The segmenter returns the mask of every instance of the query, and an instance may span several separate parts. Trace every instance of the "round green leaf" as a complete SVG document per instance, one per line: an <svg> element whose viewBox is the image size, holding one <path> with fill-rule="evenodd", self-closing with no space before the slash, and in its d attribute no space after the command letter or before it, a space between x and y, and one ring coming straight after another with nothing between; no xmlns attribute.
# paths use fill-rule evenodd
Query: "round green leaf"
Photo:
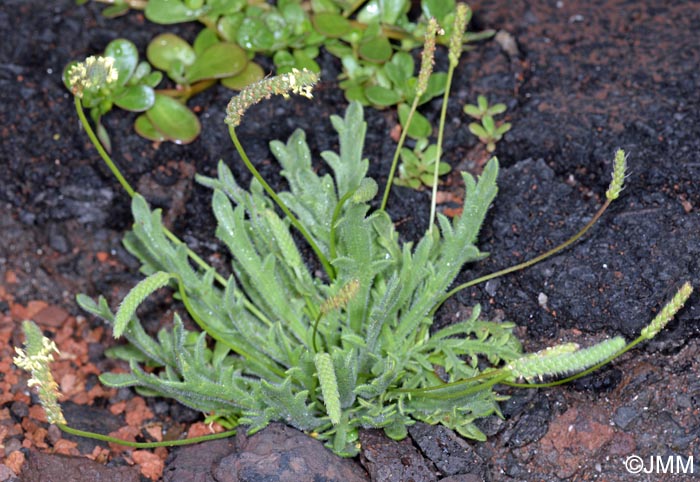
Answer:
<svg viewBox="0 0 700 482"><path fill-rule="evenodd" d="M152 108L147 111L146 116L156 130L162 134L165 138L178 144L186 144L192 142L199 134L201 130L201 126L196 116L185 105L170 97L160 94L156 94L155 102Z"/></svg>
<svg viewBox="0 0 700 482"><path fill-rule="evenodd" d="M124 15L128 13L130 6L126 3L116 3L113 5L109 6L102 10L102 15L107 18L115 18Z"/></svg>
<svg viewBox="0 0 700 482"><path fill-rule="evenodd" d="M326 12L327 13L320 13L314 16L312 20L315 29L320 33L328 37L333 38L341 37L351 30L352 26L349 20L339 14Z"/></svg>
<svg viewBox="0 0 700 482"><path fill-rule="evenodd" d="M387 61L391 58L393 51L389 41L386 37L379 36L375 37L372 37L363 41L360 45L359 50L359 55L366 60L375 63L383 63Z"/></svg>
<svg viewBox="0 0 700 482"><path fill-rule="evenodd" d="M150 64L146 61L140 61L136 67L130 79L130 84L134 84L138 83L145 77L151 73L151 68Z"/></svg>
<svg viewBox="0 0 700 482"><path fill-rule="evenodd" d="M429 136L432 131L432 127L429 122L424 116L417 112L414 112L410 127L408 128L407 135L412 138L417 139ZM400 104L398 107L398 112L401 125L406 129L406 123L410 109L410 107L406 104Z"/></svg>
<svg viewBox="0 0 700 482"><path fill-rule="evenodd" d="M447 78L447 74L444 72L436 72L431 75L429 79L426 91L421 97L419 101L419 106L430 100L443 94L446 87Z"/></svg>
<svg viewBox="0 0 700 482"><path fill-rule="evenodd" d="M232 77L228 77L221 80L222 85L233 90L240 90L249 85L263 79L265 75L264 71L261 66L253 62L248 62L248 63L242 72Z"/></svg>
<svg viewBox="0 0 700 482"><path fill-rule="evenodd" d="M215 79L233 76L243 71L248 61L247 55L238 45L227 42L223 42L214 44L207 48L186 71L186 78L191 83L205 79Z"/></svg>
<svg viewBox="0 0 700 482"><path fill-rule="evenodd" d="M316 61L312 57L308 55L307 50L296 49L293 53L296 68L301 69L305 69L309 70L313 72L320 72L320 67Z"/></svg>
<svg viewBox="0 0 700 482"><path fill-rule="evenodd" d="M174 34L166 33L156 36L150 43L147 48L147 58L152 65L160 70L167 71L171 70L174 63L179 62L185 66L192 65L196 59L196 55L194 50L184 39Z"/></svg>
<svg viewBox="0 0 700 482"><path fill-rule="evenodd" d="M142 84L155 88L161 81L163 76L162 72L158 71L154 71L147 75L143 80Z"/></svg>
<svg viewBox="0 0 700 482"><path fill-rule="evenodd" d="M406 80L410 77L405 77L401 69L392 62L387 62L383 67L385 75L391 82L394 87L401 90L405 90Z"/></svg>
<svg viewBox="0 0 700 482"><path fill-rule="evenodd" d="M217 23L217 33L226 41L236 41L238 30L242 22L245 17L243 13L238 13L230 15L222 16Z"/></svg>
<svg viewBox="0 0 700 482"><path fill-rule="evenodd" d="M393 25L396 24L400 16L408 11L411 3L407 0L369 0L358 14L357 19L363 23L369 23L380 22Z"/></svg>
<svg viewBox="0 0 700 482"><path fill-rule="evenodd" d="M280 50L275 52L273 56L273 62L275 65L278 74L282 74L290 72L295 66L295 58L289 51L285 50Z"/></svg>
<svg viewBox="0 0 700 482"><path fill-rule="evenodd" d="M242 21L236 35L236 43L246 49L254 51L266 51L271 49L275 41L274 35L266 25L264 21L259 18L252 18L248 17Z"/></svg>
<svg viewBox="0 0 700 482"><path fill-rule="evenodd" d="M436 20L440 21L449 13L453 12L455 9L455 0L421 0L421 8L426 18L434 17Z"/></svg>
<svg viewBox="0 0 700 482"><path fill-rule="evenodd" d="M401 96L393 90L380 86L370 86L365 89L365 95L371 104L380 107L385 107L397 104L401 100Z"/></svg>
<svg viewBox="0 0 700 482"><path fill-rule="evenodd" d="M134 72L138 64L138 52L136 47L131 41L124 39L116 39L108 44L105 50L104 55L115 59L114 67L118 70L118 85L121 86L125 85Z"/></svg>
<svg viewBox="0 0 700 482"><path fill-rule="evenodd" d="M287 23L297 29L301 29L308 18L303 8L298 4L292 2L286 3L283 6L280 2L277 7L280 8L282 16Z"/></svg>
<svg viewBox="0 0 700 482"><path fill-rule="evenodd" d="M135 112L141 112L147 110L152 107L155 101L155 94L153 88L143 85L126 86L118 95L114 97L114 103L119 107L123 109Z"/></svg>
<svg viewBox="0 0 700 482"><path fill-rule="evenodd" d="M196 9L190 9L180 0L149 0L145 9L145 15L147 19L155 23L164 24L170 24L193 21L197 20L197 18L205 13L204 8Z"/></svg>
<svg viewBox="0 0 700 482"><path fill-rule="evenodd" d="M364 105L369 105L369 102L366 97L363 87L359 85L352 85L344 87L344 93L346 98L349 102L356 101Z"/></svg>
<svg viewBox="0 0 700 482"><path fill-rule="evenodd" d="M198 34L194 41L193 46L196 55L200 55L208 48L217 43L219 43L219 39L217 33L213 30L209 28L205 28Z"/></svg>
<svg viewBox="0 0 700 482"><path fill-rule="evenodd" d="M155 128L151 122L145 114L142 114L135 119L134 128L137 134L149 140L157 142L162 142L166 140L166 137L157 130Z"/></svg>

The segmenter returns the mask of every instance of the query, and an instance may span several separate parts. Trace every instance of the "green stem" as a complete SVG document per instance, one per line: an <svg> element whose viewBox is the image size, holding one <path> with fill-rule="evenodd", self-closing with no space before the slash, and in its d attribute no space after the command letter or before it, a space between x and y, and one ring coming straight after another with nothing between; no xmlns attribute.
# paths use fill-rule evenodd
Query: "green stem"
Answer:
<svg viewBox="0 0 700 482"><path fill-rule="evenodd" d="M442 303L458 292L467 288L501 276L527 268L546 259L568 247L580 239L598 220L610 205L611 201L608 199L587 224L582 229L569 239L552 249L540 255L525 262L483 276L464 283L456 287L444 295L442 299L438 302L431 312L432 316L442 304Z"/></svg>
<svg viewBox="0 0 700 482"><path fill-rule="evenodd" d="M78 96L74 96L74 103L79 118L89 138L103 160L107 165L112 173L117 179L125 191L126 191L131 198L137 193L135 191L121 173L110 157L97 137L85 115L80 98Z"/></svg>
<svg viewBox="0 0 700 482"><path fill-rule="evenodd" d="M107 165L112 173L117 179L129 196L133 198L136 192L124 177L118 168L104 148L91 127L86 117L79 97L75 96L74 101L78 116L88 136L102 159ZM204 270L214 269L169 230L165 227L163 227L164 234L174 243L180 245L184 245L190 258ZM227 280L216 271L214 275L218 283L224 287L227 285Z"/></svg>
<svg viewBox="0 0 700 482"><path fill-rule="evenodd" d="M314 240L304 227L292 213L276 193L262 177L260 173L251 162L242 146L234 128L230 125L229 130L230 136L240 156L247 168L258 182L260 183L268 194L288 218L293 226L300 232L312 249L323 266L327 274L331 280L335 280L335 272L332 266L327 259Z"/></svg>
<svg viewBox="0 0 700 482"><path fill-rule="evenodd" d="M436 212L436 206L437 188L439 173L439 169L442 151L444 128L446 120L447 107L452 80L455 67L451 62L448 70L440 117L438 133L436 157L433 178L431 205L429 224L429 231L431 234L435 220Z"/></svg>
<svg viewBox="0 0 700 482"><path fill-rule="evenodd" d="M169 441L153 442L137 442L120 439L113 437L92 432L75 429L63 424L57 424L58 428L67 433L78 436L107 442L129 447L144 449L160 447L167 447L188 445L207 441L225 438L235 435L236 431L234 430L186 439L182 439Z"/></svg>
<svg viewBox="0 0 700 482"><path fill-rule="evenodd" d="M390 170L381 205L379 210L385 210L398 163L398 159L412 121L413 116L417 108L419 97L417 94L412 104L406 121L406 125L403 127L399 141L395 150Z"/></svg>
<svg viewBox="0 0 700 482"><path fill-rule="evenodd" d="M316 318L313 329L312 336L312 343L313 349L315 353L318 353L318 349L316 340L317 336L318 328L319 323L323 315L323 313L319 313Z"/></svg>
<svg viewBox="0 0 700 482"><path fill-rule="evenodd" d="M419 396L424 396L425 398L440 399L444 400L447 399L458 398L485 390L489 389L495 385L504 381L510 374L502 370L496 370L484 373L477 376L466 379L425 388L417 389L400 389L394 390L394 393L407 393L414 397ZM431 392L438 392L447 389L469 384L482 379L486 379L486 381L473 386L468 387L463 390L455 392L450 392L443 394Z"/></svg>

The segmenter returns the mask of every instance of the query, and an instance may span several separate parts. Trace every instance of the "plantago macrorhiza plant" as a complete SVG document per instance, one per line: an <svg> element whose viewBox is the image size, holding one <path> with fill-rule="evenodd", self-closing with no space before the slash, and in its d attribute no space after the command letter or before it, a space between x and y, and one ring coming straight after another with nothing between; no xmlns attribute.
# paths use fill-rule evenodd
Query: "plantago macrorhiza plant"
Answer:
<svg viewBox="0 0 700 482"><path fill-rule="evenodd" d="M693 289L687 282L638 339L627 345L619 336L583 350L569 343L524 356L511 324L481 319L478 305L466 320L431 332L435 310L454 292L488 277L449 290L464 265L486 257L476 246L480 226L497 192L498 160L491 158L478 179L463 173L466 193L463 214L453 220L436 213L437 228L430 228L418 242L401 243L386 210L371 211L370 202L378 192L377 182L366 176L369 165L362 152L366 129L361 104L351 102L344 115L330 118L339 138L339 151L321 153L331 172L320 177L314 169L304 132L296 130L286 142L274 141L269 145L290 188L277 194L263 179L247 156L235 130L249 106L271 95L301 94L309 97L317 76L309 71L294 71L247 87L228 106L226 120L233 143L254 177L248 189L242 188L222 161L216 178L198 176L198 181L213 190L213 208L218 224L216 235L231 253L233 274L225 279L162 226L160 210L153 210L120 174L119 180L132 197L133 230L125 236L125 247L140 260L146 278L133 288L114 314L103 297L96 301L79 294L78 304L111 323L115 336L123 336L130 344L111 353L129 361L131 372L102 374L101 382L113 387L134 387L143 394L171 397L231 427L243 424L253 433L273 421L283 421L326 442L340 456L357 454L359 428L382 428L389 437L402 439L413 422L440 423L469 438L486 439L473 421L499 411L496 384L532 387L532 380L585 371L605 363L639 343L656 335L686 301ZM54 348L33 324L26 323L27 348L18 352L16 363L30 371L54 423L69 432L138 447L189 443L193 441L136 444L75 430L66 425L55 402L56 387L46 367ZM179 316L154 337L147 334L137 316L137 308L152 292L167 286L175 290L198 330L188 330ZM490 277L524 268L568 246L586 232L621 191L626 167L625 154L619 150L606 202L589 224L557 249ZM289 230L297 229L323 265L324 273L311 273ZM116 174L116 167L93 134L76 95L77 113L100 154Z"/></svg>

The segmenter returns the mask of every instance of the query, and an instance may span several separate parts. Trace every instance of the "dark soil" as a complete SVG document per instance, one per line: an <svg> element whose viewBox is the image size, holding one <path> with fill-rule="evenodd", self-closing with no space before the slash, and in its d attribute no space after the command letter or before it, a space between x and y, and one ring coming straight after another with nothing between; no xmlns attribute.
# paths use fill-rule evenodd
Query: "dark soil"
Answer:
<svg viewBox="0 0 700 482"><path fill-rule="evenodd" d="M694 457L694 474L700 473L700 306L697 295L657 339L633 351L607 368L567 386L536 391L506 391L513 396L502 405L504 419L489 418L480 425L489 436L487 443L467 442L445 428L417 425L403 442L393 442L374 430L362 434L362 455L355 460L340 460L308 437L278 424L255 435L166 451L126 451L64 436L45 422L26 386L26 376L11 365L12 346L21 344L19 321L33 317L69 356L56 363L68 420L76 427L148 439L157 431L176 434L202 428L200 415L168 401L142 398L129 390L103 390L95 376L116 367L103 353L114 341L102 322L82 314L73 299L77 293L104 294L113 307L140 278L137 264L119 244L131 221L128 197L103 165L80 127L60 74L66 62L100 52L115 37L131 38L143 53L150 38L166 28L149 24L137 12L115 20L103 20L96 5L78 7L70 0L50 2L7 0L0 4L0 30L6 38L0 45L0 265L0 441L0 480L25 480L227 480L412 480L417 481L630 480L624 464L628 456L653 457ZM486 159L460 107L480 94L508 105L507 119L514 127L496 147L501 164L500 193L484 225L479 245L492 256L463 273L464 280L520 262L555 246L581 227L602 203L616 147L629 152L629 175L624 193L583 241L537 266L461 293L441 310L439 324L461 319L466 308L480 302L487 316L515 321L526 349L535 350L564 340L587 344L617 334L632 340L684 280L700 284L700 2L561 1L535 2L497 0L473 3L475 29L495 28L515 41L516 50L496 41L483 42L464 56L456 76L446 133L446 160L458 169L475 169ZM193 182L193 172L212 175L220 157L228 163L245 186L249 177L235 156L222 121L230 92L218 87L195 98L190 105L200 107L204 135L190 146L153 145L132 133L133 115L117 111L105 117L116 159L128 179L156 206L163 207L174 230L213 265L227 269L208 208L210 193ZM296 127L304 129L314 154L335 147L336 138L327 119L346 107L335 78L339 67L328 55L321 60L327 72L312 101L273 99L250 110L238 134L271 183L281 182L266 145L270 139L286 139ZM395 112L367 109L369 173L384 182L394 146L389 134L396 123ZM388 207L406 240L425 231L430 195L397 188ZM167 299L148 302L154 326L173 315ZM441 189L460 197L459 178L455 173ZM440 102L431 102L423 113L436 121ZM195 25L173 27L191 41Z"/></svg>

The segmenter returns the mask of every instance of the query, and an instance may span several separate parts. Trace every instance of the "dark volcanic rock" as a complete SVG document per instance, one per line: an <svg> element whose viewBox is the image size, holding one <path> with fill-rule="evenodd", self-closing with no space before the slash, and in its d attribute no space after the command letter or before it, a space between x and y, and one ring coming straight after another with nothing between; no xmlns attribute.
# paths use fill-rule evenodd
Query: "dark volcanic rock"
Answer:
<svg viewBox="0 0 700 482"><path fill-rule="evenodd" d="M21 481L27 482L107 481L112 482L140 482L139 472L137 468L124 466L118 467L109 467L86 458L43 453L31 451L28 459L27 464L21 475Z"/></svg>
<svg viewBox="0 0 700 482"><path fill-rule="evenodd" d="M249 437L238 436L236 441L237 451L223 458L212 471L216 482L263 482L267 481L290 482L364 482L368 480L367 475L357 463L351 460L338 458L318 441L288 426L275 423Z"/></svg>

